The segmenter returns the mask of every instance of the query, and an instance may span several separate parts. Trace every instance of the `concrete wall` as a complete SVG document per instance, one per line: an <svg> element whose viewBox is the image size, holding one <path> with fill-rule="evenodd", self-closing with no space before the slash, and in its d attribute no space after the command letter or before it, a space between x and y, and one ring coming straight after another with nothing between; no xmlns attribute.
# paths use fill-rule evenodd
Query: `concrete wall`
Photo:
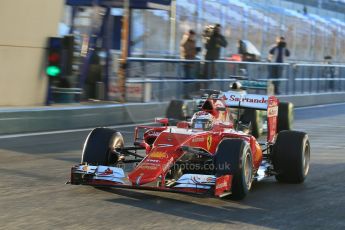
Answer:
<svg viewBox="0 0 345 230"><path fill-rule="evenodd" d="M317 94L304 95L282 96L278 96L279 100L283 101L287 101L293 103L295 107L300 107L318 105L325 104L340 103L344 103L345 101L345 93L343 92L335 92L331 93Z"/></svg>
<svg viewBox="0 0 345 230"><path fill-rule="evenodd" d="M30 132L34 132L71 129L88 128L103 126L117 125L137 123L148 122L153 122L155 117L165 117L169 102L154 102L152 103L115 104L113 105L96 105L92 106L82 105L66 107L46 107L26 109L17 108L0 109L0 135ZM335 94L309 95L302 95L279 97L279 100L293 102L295 107L334 103L341 103L345 102L345 93L333 93ZM195 105L193 101L185 101L192 112Z"/></svg>
<svg viewBox="0 0 345 230"><path fill-rule="evenodd" d="M0 135L7 134L60 130L86 128L92 128L102 126L117 125L148 122L153 122L155 117L165 117L168 102L163 103L145 103L127 104L105 105L66 107L49 107L26 109L0 109Z"/></svg>
<svg viewBox="0 0 345 230"><path fill-rule="evenodd" d="M1 30L0 35L0 106L37 105L42 105L45 100L47 85L47 79L44 73L45 52L47 37L57 35L59 22L61 18L64 5L64 0L23 0L19 1L7 0L0 0L0 26Z"/></svg>

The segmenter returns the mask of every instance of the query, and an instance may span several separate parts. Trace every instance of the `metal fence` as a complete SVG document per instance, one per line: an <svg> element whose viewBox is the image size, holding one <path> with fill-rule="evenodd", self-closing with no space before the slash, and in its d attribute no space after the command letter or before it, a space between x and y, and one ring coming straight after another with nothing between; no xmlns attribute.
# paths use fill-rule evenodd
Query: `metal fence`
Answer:
<svg viewBox="0 0 345 230"><path fill-rule="evenodd" d="M200 89L204 88L222 90L229 90L229 85L234 82L234 77L240 77L244 79L271 82L276 86L277 90L276 94L283 95L310 94L316 94L338 92L345 92L345 65L328 65L284 63L280 64L265 62L240 62L226 61L222 60L213 62L196 60L190 61L175 59L130 58L129 63L127 83L127 88L131 88L132 85L140 88L135 92L143 95L138 101L166 101L174 99L190 98L200 94ZM127 95L130 102L131 93Z"/></svg>

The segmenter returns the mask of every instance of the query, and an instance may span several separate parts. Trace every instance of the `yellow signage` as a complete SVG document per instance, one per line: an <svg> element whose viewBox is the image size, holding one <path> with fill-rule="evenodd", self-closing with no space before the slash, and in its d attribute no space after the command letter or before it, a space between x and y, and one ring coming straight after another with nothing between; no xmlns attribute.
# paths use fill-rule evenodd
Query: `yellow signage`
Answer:
<svg viewBox="0 0 345 230"><path fill-rule="evenodd" d="M161 158L159 159L163 158L167 158L168 157L166 153L165 152L161 152L157 151L158 152L153 152L148 156L151 158Z"/></svg>

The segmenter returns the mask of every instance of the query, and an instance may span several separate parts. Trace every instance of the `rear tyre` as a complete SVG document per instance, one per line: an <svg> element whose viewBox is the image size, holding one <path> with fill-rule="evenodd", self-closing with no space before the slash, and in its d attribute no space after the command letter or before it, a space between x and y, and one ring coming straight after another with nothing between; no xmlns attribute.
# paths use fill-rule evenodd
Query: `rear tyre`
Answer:
<svg viewBox="0 0 345 230"><path fill-rule="evenodd" d="M243 115L242 115L240 120L244 123L251 123L251 133L254 137L258 138L262 135L263 131L263 121L260 115L260 111L253 109L245 109Z"/></svg>
<svg viewBox="0 0 345 230"><path fill-rule="evenodd" d="M186 120L188 116L187 111L187 106L184 102L183 100L171 100L166 111L166 117L169 118L169 125L176 125L177 123L177 122Z"/></svg>
<svg viewBox="0 0 345 230"><path fill-rule="evenodd" d="M238 139L224 139L219 145L215 156L215 160L216 174L217 177L230 174L233 175L232 182L232 193L230 197L235 200L240 200L244 198L248 193L251 187L253 180L253 170L252 155L249 144L242 140Z"/></svg>
<svg viewBox="0 0 345 230"><path fill-rule="evenodd" d="M294 117L294 112L293 114L294 107L292 103L288 102L281 102L279 103L278 112L278 132L285 130L292 130L292 128Z"/></svg>
<svg viewBox="0 0 345 230"><path fill-rule="evenodd" d="M122 135L114 129L106 128L96 128L90 132L84 144L81 162L86 163L93 165L107 165L116 164L118 157L115 153L115 148L120 148L124 146L124 141Z"/></svg>
<svg viewBox="0 0 345 230"><path fill-rule="evenodd" d="M303 132L293 131L283 131L278 134L276 142L273 146L272 161L275 171L277 172L276 179L281 182L296 183L302 183L305 179L307 175L309 170L310 156L310 145L309 140L307 134Z"/></svg>

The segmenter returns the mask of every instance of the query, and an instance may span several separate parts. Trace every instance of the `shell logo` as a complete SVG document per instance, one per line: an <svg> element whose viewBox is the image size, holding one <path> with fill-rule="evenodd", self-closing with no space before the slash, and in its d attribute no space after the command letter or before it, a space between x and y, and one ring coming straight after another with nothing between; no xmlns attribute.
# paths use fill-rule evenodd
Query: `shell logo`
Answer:
<svg viewBox="0 0 345 230"><path fill-rule="evenodd" d="M148 156L151 158L158 158L162 159L163 158L167 158L168 157L167 153L163 152L162 152L156 151L158 152L153 152Z"/></svg>

